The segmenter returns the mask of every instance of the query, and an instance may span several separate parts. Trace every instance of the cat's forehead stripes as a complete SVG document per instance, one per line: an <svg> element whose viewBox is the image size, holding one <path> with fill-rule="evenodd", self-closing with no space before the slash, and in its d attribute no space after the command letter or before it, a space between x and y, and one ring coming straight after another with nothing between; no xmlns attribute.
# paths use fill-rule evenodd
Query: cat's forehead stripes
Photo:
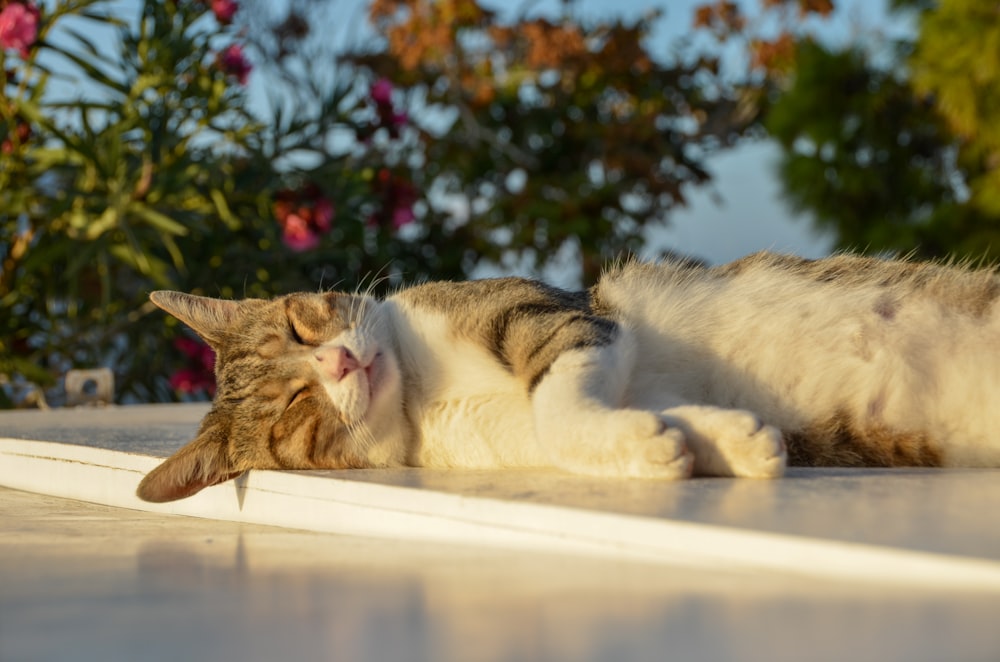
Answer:
<svg viewBox="0 0 1000 662"><path fill-rule="evenodd" d="M284 310L293 333L307 344L320 344L331 339L334 335L357 324L364 313L366 308L365 302L358 296L336 293L325 294L295 294L284 297L283 302Z"/></svg>
<svg viewBox="0 0 1000 662"><path fill-rule="evenodd" d="M320 329L326 327L330 322L339 321L343 317L338 309L335 298L329 295L293 294L284 298L284 306L286 314L296 321L310 328Z"/></svg>

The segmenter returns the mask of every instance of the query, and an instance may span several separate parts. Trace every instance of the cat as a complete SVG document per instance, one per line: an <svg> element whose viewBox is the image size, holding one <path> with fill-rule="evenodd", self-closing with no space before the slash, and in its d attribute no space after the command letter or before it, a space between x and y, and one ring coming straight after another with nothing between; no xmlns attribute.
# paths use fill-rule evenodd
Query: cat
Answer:
<svg viewBox="0 0 1000 662"><path fill-rule="evenodd" d="M190 326L217 351L217 393L195 439L147 475L138 487L138 497L157 502L180 499L253 469L333 469L412 466L486 468L547 466L593 476L674 480L699 475L775 478L789 465L1000 467L1000 281L995 269L840 255L814 261L764 252L715 268L680 260L656 264L628 261L610 267L590 291L572 292L522 278L424 283L380 299L357 293L295 293L269 300L221 300L168 291L153 292L151 301Z"/></svg>

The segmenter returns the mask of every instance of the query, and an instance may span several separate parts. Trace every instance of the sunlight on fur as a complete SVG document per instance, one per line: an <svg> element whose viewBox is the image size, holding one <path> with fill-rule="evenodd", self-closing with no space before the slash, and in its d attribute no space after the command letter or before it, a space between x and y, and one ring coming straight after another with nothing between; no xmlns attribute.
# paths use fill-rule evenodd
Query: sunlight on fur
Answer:
<svg viewBox="0 0 1000 662"><path fill-rule="evenodd" d="M616 264L587 292L571 292L519 278L429 283L404 289L382 300L371 296L378 277L354 292L296 293L270 300L223 301L174 292L154 292L151 301L198 332L217 352L217 394L196 438L144 478L137 493L149 502L179 499L253 469L337 469L407 466L485 468L549 466L591 476L674 480L700 475L776 478L788 464L821 466L1000 466L1000 408L998 279L994 269L841 255L814 261L762 252L715 269L686 262Z"/></svg>

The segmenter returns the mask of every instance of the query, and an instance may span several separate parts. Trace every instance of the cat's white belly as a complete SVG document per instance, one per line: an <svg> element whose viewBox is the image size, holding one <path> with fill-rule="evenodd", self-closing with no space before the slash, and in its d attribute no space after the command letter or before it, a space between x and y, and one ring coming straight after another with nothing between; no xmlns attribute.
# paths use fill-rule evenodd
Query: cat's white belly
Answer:
<svg viewBox="0 0 1000 662"><path fill-rule="evenodd" d="M636 297L635 288L609 283L603 293L636 325L640 359L629 393L630 405L649 408L673 399L755 411L765 422L791 432L844 414L859 425L926 434L940 445L943 464L959 466L995 466L1000 460L1000 450L995 441L1000 418L993 396L1000 388L1000 354L997 350L998 320L950 314L934 300L910 299L895 303L891 316L878 313L887 295L877 286L816 294L803 285L804 291L755 297L755 293L775 292L783 285L777 280L745 285L736 292L714 287L689 287L683 297L648 291Z"/></svg>

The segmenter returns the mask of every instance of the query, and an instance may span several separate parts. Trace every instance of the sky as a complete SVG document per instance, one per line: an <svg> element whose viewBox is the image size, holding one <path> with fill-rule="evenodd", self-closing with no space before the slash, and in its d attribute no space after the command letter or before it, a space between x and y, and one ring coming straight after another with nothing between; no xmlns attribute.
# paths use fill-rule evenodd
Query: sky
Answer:
<svg viewBox="0 0 1000 662"><path fill-rule="evenodd" d="M809 216L792 214L781 198L781 186L775 171L779 149L769 141L742 146L711 158L707 165L714 178L710 186L692 190L689 194L688 206L673 213L666 227L652 229L648 234L647 252L655 253L665 249L700 258L714 264L723 263L760 250L769 250L795 254L809 258L818 258L830 253L834 238L815 229ZM720 197L711 195L713 188Z"/></svg>

